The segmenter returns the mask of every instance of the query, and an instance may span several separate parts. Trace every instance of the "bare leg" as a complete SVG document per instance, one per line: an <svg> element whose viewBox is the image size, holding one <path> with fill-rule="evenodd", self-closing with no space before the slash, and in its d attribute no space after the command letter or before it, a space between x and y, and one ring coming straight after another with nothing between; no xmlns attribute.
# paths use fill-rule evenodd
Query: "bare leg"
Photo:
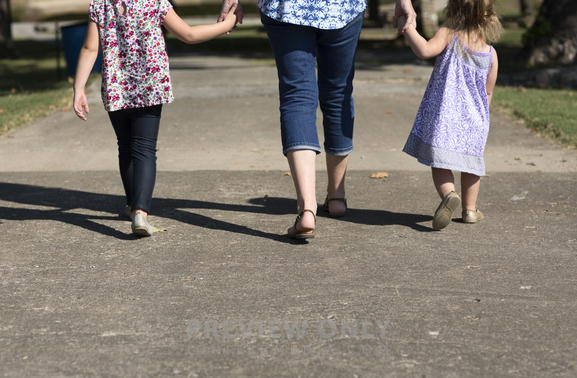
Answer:
<svg viewBox="0 0 577 378"><path fill-rule="evenodd" d="M316 152L312 150L295 150L287 153L287 157L295 187L297 196L297 211L299 214L306 209L312 210L316 215L317 205L315 190L315 162ZM315 225L315 221L313 216L310 212L305 212L297 227L300 228L309 228L314 229Z"/></svg>
<svg viewBox="0 0 577 378"><path fill-rule="evenodd" d="M345 177L349 155L345 156L338 156L326 154L326 161L328 177L328 186L327 190L328 198L345 198ZM342 213L346 211L345 203L338 201L331 201L329 204L329 211L332 213Z"/></svg>
<svg viewBox="0 0 577 378"><path fill-rule="evenodd" d="M448 194L452 191L455 191L454 178L453 174L451 170L436 168L432 168L432 174L435 187L442 200Z"/></svg>
<svg viewBox="0 0 577 378"><path fill-rule="evenodd" d="M461 174L462 202L462 206L463 210L476 210L476 202L478 195L480 187L480 178L479 176L463 172Z"/></svg>

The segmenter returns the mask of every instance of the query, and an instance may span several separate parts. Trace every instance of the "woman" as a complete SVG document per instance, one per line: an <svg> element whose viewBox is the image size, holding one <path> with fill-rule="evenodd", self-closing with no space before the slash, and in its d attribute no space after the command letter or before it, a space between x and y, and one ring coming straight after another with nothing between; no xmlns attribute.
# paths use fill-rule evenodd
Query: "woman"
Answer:
<svg viewBox="0 0 577 378"><path fill-rule="evenodd" d="M297 217L293 226L288 229L287 236L297 239L315 238L317 201L315 191L315 158L321 151L317 133L316 114L319 102L323 114L324 144L328 177L327 193L323 207L333 217L344 216L347 209L344 180L349 156L353 149L354 104L352 99L355 54L367 0L259 0L258 5L261 11L261 20L266 29L276 62L279 80L280 115L283 152L287 157L297 194ZM406 15L408 24L414 21L415 15L409 0L398 0L395 16ZM237 4L237 20L242 24L242 8L237 0L224 0L219 21L223 19L233 4Z"/></svg>

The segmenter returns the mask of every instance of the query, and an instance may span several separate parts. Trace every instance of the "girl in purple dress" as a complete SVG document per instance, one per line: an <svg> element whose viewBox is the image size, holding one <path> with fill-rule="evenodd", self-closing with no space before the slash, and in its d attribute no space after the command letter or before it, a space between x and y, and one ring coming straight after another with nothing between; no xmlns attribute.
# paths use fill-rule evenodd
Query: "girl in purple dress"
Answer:
<svg viewBox="0 0 577 378"><path fill-rule="evenodd" d="M189 26L175 13L169 0L91 0L87 33L79 57L74 86L74 109L77 116L86 122L89 109L84 89L100 48L103 50L102 85L102 98L118 140L120 173L126 196L125 214L132 219L132 232L139 236L151 236L154 230L147 220L156 176L156 145L162 108L162 104L173 102L172 87L169 72L169 66L161 25L181 41L191 44L207 41L230 31L235 25L237 20L235 6L226 14L223 22L210 25Z"/></svg>
<svg viewBox="0 0 577 378"><path fill-rule="evenodd" d="M497 41L502 31L502 27L494 9L495 0L449 0L445 13L445 23L428 42L418 34L413 25L409 25L403 32L412 49L419 58L428 59L436 56L436 63L421 104L412 130L403 151L416 158L422 163L431 167L434 185L442 200L434 215L432 227L438 230L448 226L461 200L455 191L453 170L461 171L462 207L462 220L466 223L474 223L483 218L483 214L476 208L481 176L485 174L483 154L489 129L489 107L497 76L498 64L496 52L490 44ZM405 21L401 16L398 21L399 31L403 28Z"/></svg>

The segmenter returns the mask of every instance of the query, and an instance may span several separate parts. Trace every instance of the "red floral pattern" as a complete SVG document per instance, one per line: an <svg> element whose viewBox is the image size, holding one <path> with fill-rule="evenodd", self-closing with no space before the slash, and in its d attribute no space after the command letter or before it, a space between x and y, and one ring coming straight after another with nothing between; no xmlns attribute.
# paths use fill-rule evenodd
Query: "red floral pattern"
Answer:
<svg viewBox="0 0 577 378"><path fill-rule="evenodd" d="M161 26L167 13L172 7L168 0L125 0L126 8L125 15L121 14L122 0L92 0L90 6L90 19L97 23L99 27L100 42L103 52L102 85L102 98L106 111L113 111L130 108L146 107L174 101L169 71L169 64L162 32Z"/></svg>

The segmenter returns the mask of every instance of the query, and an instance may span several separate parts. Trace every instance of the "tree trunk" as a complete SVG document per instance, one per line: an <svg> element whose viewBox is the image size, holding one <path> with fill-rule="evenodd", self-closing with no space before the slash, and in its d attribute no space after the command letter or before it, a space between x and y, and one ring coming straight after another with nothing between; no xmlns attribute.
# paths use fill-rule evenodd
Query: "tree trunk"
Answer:
<svg viewBox="0 0 577 378"><path fill-rule="evenodd" d="M573 0L544 0L534 23L528 30L523 39L528 65L566 65L575 63L577 55L577 1Z"/></svg>
<svg viewBox="0 0 577 378"><path fill-rule="evenodd" d="M423 0L412 0L412 4L415 11L417 15L417 26L416 30L422 35L428 37L423 27Z"/></svg>
<svg viewBox="0 0 577 378"><path fill-rule="evenodd" d="M368 9L368 20L375 22L379 22L379 5L380 1L378 0L368 0L368 5L367 3Z"/></svg>
<svg viewBox="0 0 577 378"><path fill-rule="evenodd" d="M522 16L526 16L532 14L533 12L533 0L519 0L520 10L520 12Z"/></svg>
<svg viewBox="0 0 577 378"><path fill-rule="evenodd" d="M0 0L0 59L4 59L8 58L12 59L17 57L17 55L12 41L11 30L11 21L10 0Z"/></svg>

